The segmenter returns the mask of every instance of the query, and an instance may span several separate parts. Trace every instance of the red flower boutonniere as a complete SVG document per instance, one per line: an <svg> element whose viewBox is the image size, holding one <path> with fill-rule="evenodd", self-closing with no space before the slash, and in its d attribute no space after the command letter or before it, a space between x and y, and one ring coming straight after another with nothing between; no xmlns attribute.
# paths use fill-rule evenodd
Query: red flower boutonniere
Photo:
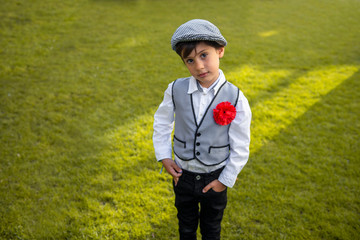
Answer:
<svg viewBox="0 0 360 240"><path fill-rule="evenodd" d="M218 104L214 110L213 108L213 114L215 122L220 125L227 125L231 123L234 119L236 115L236 108L229 102L222 102Z"/></svg>

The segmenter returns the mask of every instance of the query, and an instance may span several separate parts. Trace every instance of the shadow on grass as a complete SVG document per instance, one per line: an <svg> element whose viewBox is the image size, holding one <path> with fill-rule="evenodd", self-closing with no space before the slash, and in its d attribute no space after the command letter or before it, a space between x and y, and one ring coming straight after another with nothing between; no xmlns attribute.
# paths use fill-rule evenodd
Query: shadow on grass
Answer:
<svg viewBox="0 0 360 240"><path fill-rule="evenodd" d="M357 101L360 97L360 72L358 72L330 92L295 121L252 155L247 165L239 177L240 181L233 191L229 191L229 209L224 220L224 235L229 239L257 239L266 237L273 239L283 238L355 239L360 231L358 220L360 202L359 195L360 162L358 157L360 153L359 134L359 120L360 105ZM235 238L240 231L240 238Z"/></svg>

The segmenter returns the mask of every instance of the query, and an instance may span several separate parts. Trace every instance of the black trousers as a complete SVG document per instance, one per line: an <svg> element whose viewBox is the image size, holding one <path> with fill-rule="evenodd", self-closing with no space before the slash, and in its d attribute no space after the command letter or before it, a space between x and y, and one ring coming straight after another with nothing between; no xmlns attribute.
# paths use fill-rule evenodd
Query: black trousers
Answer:
<svg viewBox="0 0 360 240"><path fill-rule="evenodd" d="M203 240L220 240L221 222L227 202L227 188L222 192L216 192L211 189L206 193L202 193L202 189L209 183L218 178L223 168L222 168L211 173L203 174L194 173L184 170L176 186L175 186L173 181L175 196L175 205L178 211L179 228L180 240L196 240L196 232L200 220L200 228Z"/></svg>

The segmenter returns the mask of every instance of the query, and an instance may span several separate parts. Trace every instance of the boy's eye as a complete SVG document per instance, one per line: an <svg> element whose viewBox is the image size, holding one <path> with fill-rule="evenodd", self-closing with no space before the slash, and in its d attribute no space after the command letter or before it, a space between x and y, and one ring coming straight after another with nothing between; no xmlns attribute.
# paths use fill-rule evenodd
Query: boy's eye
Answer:
<svg viewBox="0 0 360 240"><path fill-rule="evenodd" d="M189 64L193 62L193 59L187 59L186 62L187 63Z"/></svg>
<svg viewBox="0 0 360 240"><path fill-rule="evenodd" d="M200 57L205 58L207 55L207 53L204 53L200 55L202 56Z"/></svg>

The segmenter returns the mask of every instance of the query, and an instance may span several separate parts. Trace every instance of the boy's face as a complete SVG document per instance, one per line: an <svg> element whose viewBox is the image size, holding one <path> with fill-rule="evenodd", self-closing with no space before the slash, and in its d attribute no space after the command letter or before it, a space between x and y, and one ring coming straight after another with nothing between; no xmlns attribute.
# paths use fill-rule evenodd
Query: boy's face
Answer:
<svg viewBox="0 0 360 240"><path fill-rule="evenodd" d="M224 47L217 49L203 42L199 42L196 46L194 50L185 58L183 60L191 75L196 78L203 87L207 88L211 86L217 79L219 75L219 60L223 57L224 53Z"/></svg>

